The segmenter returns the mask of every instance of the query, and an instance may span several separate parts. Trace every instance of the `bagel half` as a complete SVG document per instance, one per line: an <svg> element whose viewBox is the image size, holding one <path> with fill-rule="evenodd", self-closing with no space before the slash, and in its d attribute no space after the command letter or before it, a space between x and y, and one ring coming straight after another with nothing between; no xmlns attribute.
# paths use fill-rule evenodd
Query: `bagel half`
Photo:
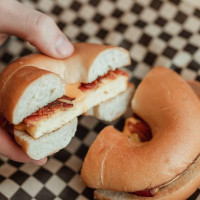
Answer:
<svg viewBox="0 0 200 200"><path fill-rule="evenodd" d="M7 120L13 124L19 124L23 119L47 104L56 100L56 99L65 95L65 85L63 80L57 75L51 72L44 70L31 66L19 68L8 75L10 76L5 77L4 70L0 77L0 111L4 116ZM9 69L9 67L5 69Z"/></svg>
<svg viewBox="0 0 200 200"><path fill-rule="evenodd" d="M74 118L74 119L59 129L54 131L50 134L46 134L38 139L37 140L33 138L25 132L16 130L14 130L14 136L15 140L22 148L27 155L32 158L36 160L38 160L45 157L50 155L66 147L74 136L77 129L78 122L77 118Z"/></svg>
<svg viewBox="0 0 200 200"><path fill-rule="evenodd" d="M87 111L84 115L89 116L93 116L99 119L99 120L103 120L109 122L111 122L115 120L124 114L127 110L130 105L130 102L133 96L134 91L135 87L132 83L129 83L127 88L128 89L122 92L118 95L94 107Z"/></svg>
<svg viewBox="0 0 200 200"><path fill-rule="evenodd" d="M149 126L151 130L152 138L144 142L139 142L131 139L112 127L107 127L100 133L95 141L90 148L84 161L81 174L84 182L90 187L100 189L119 192L123 192L121 197L117 192L115 196L108 196L113 192L104 192L109 195L102 195L105 193L99 190L95 193L96 197L100 194L108 199L114 197L111 199L134 199L134 195L129 194L159 189L154 195L154 199L166 199L162 194L170 193L172 196L167 199L184 199L193 193L200 183L199 163L200 143L199 137L200 129L199 125L200 121L200 105L198 97L185 81L173 71L163 67L156 67L146 76L137 89L132 102L132 106L134 113L145 121ZM182 196L180 191L183 191L182 187L185 189Z"/></svg>

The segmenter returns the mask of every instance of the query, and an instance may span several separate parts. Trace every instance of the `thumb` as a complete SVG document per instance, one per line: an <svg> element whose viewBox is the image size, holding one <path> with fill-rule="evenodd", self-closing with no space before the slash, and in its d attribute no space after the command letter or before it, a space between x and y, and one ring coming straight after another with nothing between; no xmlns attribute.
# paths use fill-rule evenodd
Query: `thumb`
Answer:
<svg viewBox="0 0 200 200"><path fill-rule="evenodd" d="M1 0L0 3L0 33L3 34L15 35L29 42L37 48L43 53L52 57L59 58L64 58L70 56L73 52L73 46L65 36L60 30L52 19L48 16L42 13L32 9L26 7L16 1L10 0Z"/></svg>

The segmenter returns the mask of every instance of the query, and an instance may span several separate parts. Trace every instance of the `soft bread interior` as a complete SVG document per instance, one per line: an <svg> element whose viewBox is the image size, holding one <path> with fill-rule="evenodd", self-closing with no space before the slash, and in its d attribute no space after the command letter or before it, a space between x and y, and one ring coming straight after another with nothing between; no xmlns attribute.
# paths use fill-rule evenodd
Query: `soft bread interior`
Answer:
<svg viewBox="0 0 200 200"><path fill-rule="evenodd" d="M85 115L89 116L93 116L101 120L108 121L110 122L116 119L125 113L130 103L130 101L133 96L134 89L134 85L133 84L129 84L127 90L122 92L118 95L92 108L85 113Z"/></svg>
<svg viewBox="0 0 200 200"><path fill-rule="evenodd" d="M40 138L36 140L29 135L25 132L14 130L14 136L16 141L23 149L28 155L30 157L33 159L38 160L58 151L63 148L66 147L71 140L75 133L77 128L77 118L75 118L64 126L57 130L51 133L47 134Z"/></svg>
<svg viewBox="0 0 200 200"><path fill-rule="evenodd" d="M128 77L127 76L119 75L116 79L112 80L108 79L102 81L102 82L97 89L92 89L84 92L77 98L71 103L73 103L73 107L68 109L67 111L61 111L57 112L49 117L51 118L46 118L39 121L36 121L33 127L27 127L27 130L30 135L35 138L38 138L47 133L49 133L59 128L70 121L74 118L84 113L89 109L101 103L102 102L115 96L123 91L125 91L127 87L127 81Z"/></svg>
<svg viewBox="0 0 200 200"><path fill-rule="evenodd" d="M61 78L54 74L50 73L42 76L30 84L23 93L15 107L13 115L13 124L17 124L21 122L21 121L32 113L36 111L40 108L44 106L65 94L65 85Z"/></svg>
<svg viewBox="0 0 200 200"><path fill-rule="evenodd" d="M121 67L129 64L130 62L130 58L128 53L122 49L120 48L111 48L109 49L104 51L99 54L96 58L91 66L88 74L88 78L87 82L91 82L95 80L98 76L101 76L105 74L110 70L114 70Z"/></svg>
<svg viewBox="0 0 200 200"><path fill-rule="evenodd" d="M169 184L165 186L160 188L154 197L146 197L138 196L124 192L121 192L111 191L99 189L94 192L94 195L95 199L102 200L154 200L182 200L187 198L197 189L200 184L200 156L199 156L196 161L192 164L184 174L180 176L172 182Z"/></svg>

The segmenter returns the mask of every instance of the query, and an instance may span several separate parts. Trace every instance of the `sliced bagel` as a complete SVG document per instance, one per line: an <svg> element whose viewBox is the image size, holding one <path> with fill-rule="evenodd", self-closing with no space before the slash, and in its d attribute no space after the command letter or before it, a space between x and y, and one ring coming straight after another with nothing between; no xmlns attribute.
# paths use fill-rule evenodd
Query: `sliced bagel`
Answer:
<svg viewBox="0 0 200 200"><path fill-rule="evenodd" d="M170 193L167 199L179 199L187 197L193 193L200 182L200 167L199 163L200 145L199 135L200 131L200 105L198 97L185 81L173 71L163 67L156 67L146 76L137 89L132 102L132 106L134 113L147 123L151 130L152 138L144 142L132 140L128 137L110 126L103 129L90 148L84 161L81 173L84 182L90 187L100 189L114 191L123 193L116 193L99 190L95 195L101 194L102 198L125 199L134 199L135 196L127 193L139 194L155 189L160 189L155 194L155 199L166 199L163 194ZM180 195L184 189L183 196Z"/></svg>

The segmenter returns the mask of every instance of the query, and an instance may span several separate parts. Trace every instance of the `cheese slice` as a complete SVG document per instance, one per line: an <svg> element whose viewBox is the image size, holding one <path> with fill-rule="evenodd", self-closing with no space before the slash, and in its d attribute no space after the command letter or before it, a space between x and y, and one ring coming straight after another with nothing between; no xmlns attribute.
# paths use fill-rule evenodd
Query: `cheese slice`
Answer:
<svg viewBox="0 0 200 200"><path fill-rule="evenodd" d="M82 83L76 83L74 84L67 84L65 88L65 95L72 98L76 98L74 99L80 98L84 96L84 94L79 88L81 84Z"/></svg>

